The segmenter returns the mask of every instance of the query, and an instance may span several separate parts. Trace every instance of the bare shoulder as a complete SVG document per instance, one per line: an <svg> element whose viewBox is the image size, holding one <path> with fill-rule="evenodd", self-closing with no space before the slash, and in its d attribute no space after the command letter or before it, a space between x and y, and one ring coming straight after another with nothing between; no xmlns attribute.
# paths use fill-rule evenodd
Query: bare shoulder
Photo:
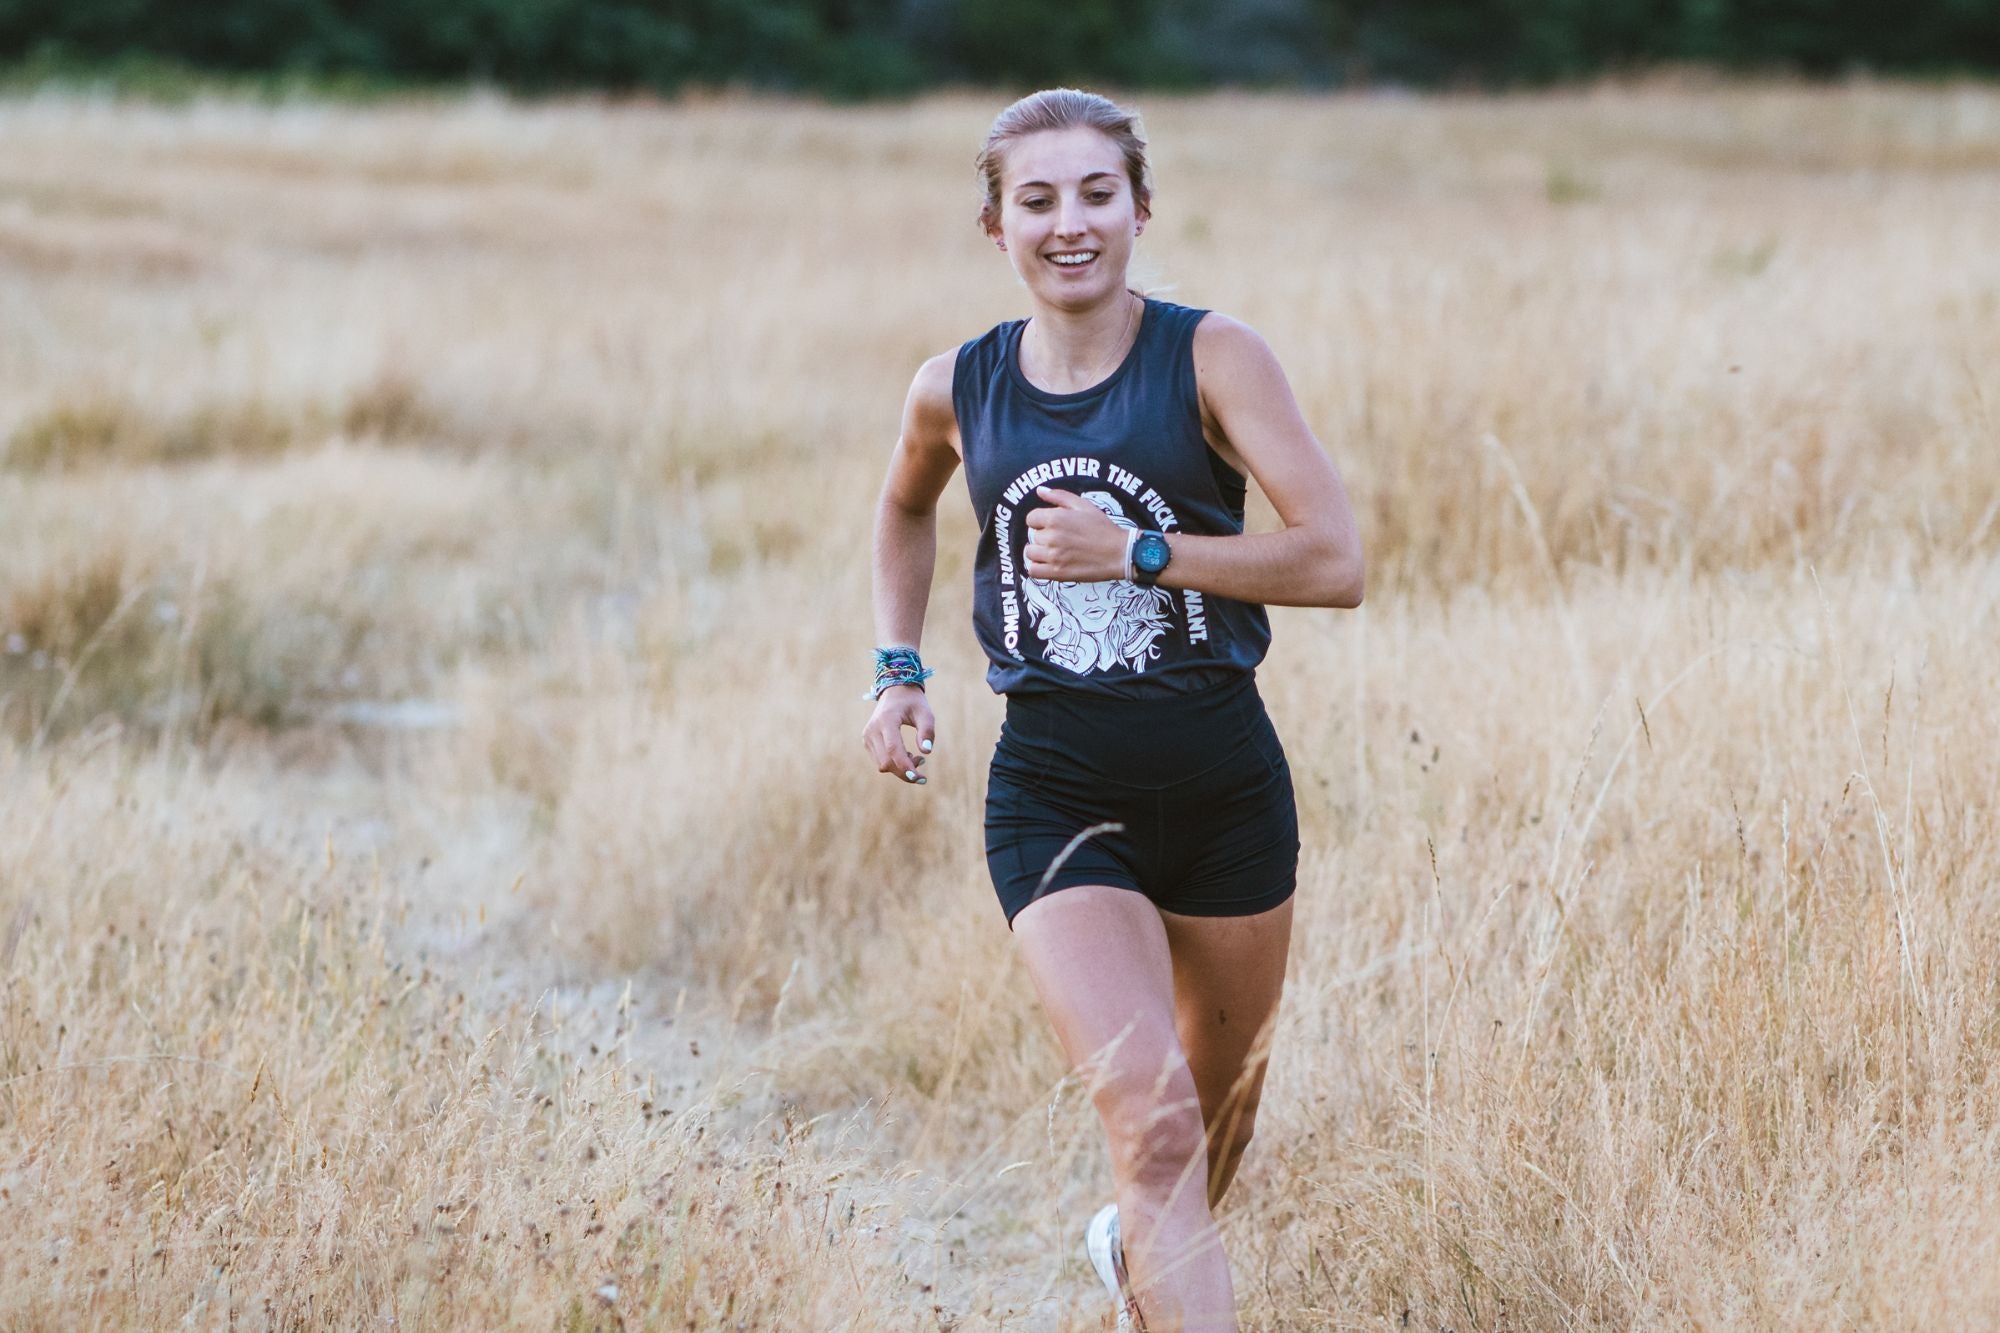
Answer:
<svg viewBox="0 0 2000 1333"><path fill-rule="evenodd" d="M904 414L903 434L913 443L958 449L958 433L953 393L957 353L956 349L930 357L920 366L912 382Z"/></svg>
<svg viewBox="0 0 2000 1333"><path fill-rule="evenodd" d="M1277 368L1277 359L1265 339L1249 324L1217 311L1210 311L1197 323L1193 341L1197 375L1209 376L1221 371L1223 375Z"/></svg>
<svg viewBox="0 0 2000 1333"><path fill-rule="evenodd" d="M1289 382L1273 350L1259 332L1241 320L1211 310L1197 325L1192 343L1198 398L1204 434L1231 465L1243 470L1234 435L1242 434L1248 418L1261 419L1274 412L1289 427L1298 410Z"/></svg>
<svg viewBox="0 0 2000 1333"><path fill-rule="evenodd" d="M954 381L957 349L931 356L918 369L912 387L912 397L921 397L928 406L950 408Z"/></svg>

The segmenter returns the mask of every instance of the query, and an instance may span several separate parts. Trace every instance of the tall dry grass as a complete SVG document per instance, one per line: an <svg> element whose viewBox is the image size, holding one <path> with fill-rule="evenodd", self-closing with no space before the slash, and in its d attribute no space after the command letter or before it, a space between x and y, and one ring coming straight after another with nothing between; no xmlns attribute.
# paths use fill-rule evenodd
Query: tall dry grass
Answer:
<svg viewBox="0 0 2000 1333"><path fill-rule="evenodd" d="M950 493L929 634L941 744L923 792L880 781L858 757L868 514L906 383L920 359L1023 310L1006 270L973 230L970 164L990 99L837 110L766 103L152 107L44 94L0 104L0 968L7 975L0 1136L6 1322L24 1326L1095 1327L1102 1311L1074 1233L1108 1187L1086 1099L1065 1073L1010 950L977 848L984 752L998 719L966 628L971 513ZM1980 1327L2000 1319L2000 1169L1994 1166L2000 779L2000 249L2000 96L1981 88L1659 86L1505 100L1227 97L1145 101L1161 178L1146 277L1177 300L1229 309L1266 332L1361 505L1373 576L1359 613L1281 612L1263 686L1291 753L1306 831L1298 935L1263 1121L1224 1221L1251 1327Z"/></svg>

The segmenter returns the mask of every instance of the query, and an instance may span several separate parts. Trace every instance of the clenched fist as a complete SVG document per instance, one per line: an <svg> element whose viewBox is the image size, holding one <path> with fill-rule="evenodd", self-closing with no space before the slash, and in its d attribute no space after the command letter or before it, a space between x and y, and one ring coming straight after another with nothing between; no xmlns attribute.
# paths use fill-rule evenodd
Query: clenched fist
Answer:
<svg viewBox="0 0 2000 1333"><path fill-rule="evenodd" d="M1128 532L1097 505L1077 493L1042 485L1035 494L1047 503L1026 515L1031 538L1023 551L1024 573L1042 580L1073 582L1097 582L1124 579Z"/></svg>

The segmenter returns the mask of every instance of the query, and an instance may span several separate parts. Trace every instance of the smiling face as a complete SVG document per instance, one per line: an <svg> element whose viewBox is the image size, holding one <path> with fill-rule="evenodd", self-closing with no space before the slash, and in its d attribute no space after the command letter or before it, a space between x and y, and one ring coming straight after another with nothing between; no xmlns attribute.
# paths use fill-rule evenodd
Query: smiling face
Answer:
<svg viewBox="0 0 2000 1333"><path fill-rule="evenodd" d="M1118 144L1097 129L1080 127L1027 134L1005 146L997 225L989 219L988 232L1006 250L1015 269L1032 294L1049 305L1066 310L1086 310L1125 291L1130 254L1149 214L1135 199Z"/></svg>

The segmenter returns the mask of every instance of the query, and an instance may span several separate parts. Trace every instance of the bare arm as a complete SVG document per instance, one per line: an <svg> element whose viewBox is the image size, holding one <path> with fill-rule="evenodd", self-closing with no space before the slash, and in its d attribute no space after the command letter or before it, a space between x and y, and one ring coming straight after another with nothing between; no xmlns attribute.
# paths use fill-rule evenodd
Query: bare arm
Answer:
<svg viewBox="0 0 2000 1333"><path fill-rule="evenodd" d="M901 429L875 515L873 554L873 602L878 645L919 647L936 559L936 504L958 464L957 430L951 394L955 355L947 353L927 361L916 376L905 404ZM924 757L911 754L903 739L903 726L917 730L920 750L930 750L936 727L922 688L904 685L884 691L863 733L863 744L880 769L916 783Z"/></svg>
<svg viewBox="0 0 2000 1333"><path fill-rule="evenodd" d="M1255 478L1285 526L1278 532L1215 536L1169 533L1171 560L1158 583L1263 604L1348 607L1361 604L1365 569L1355 517L1337 470L1305 422L1275 354L1254 330L1228 317L1210 313L1195 330L1194 351L1205 434L1225 460ZM1044 578L1100 580L1123 578L1124 533L1093 507L1045 487L1039 493L1051 506L1031 512L1027 520L1034 533L1026 553L1032 573Z"/></svg>
<svg viewBox="0 0 2000 1333"><path fill-rule="evenodd" d="M919 646L935 563L937 502L958 464L955 416L951 400L952 358L948 355L930 359L918 372L905 405L901 428L875 515L873 560L874 612L878 644Z"/></svg>
<svg viewBox="0 0 2000 1333"><path fill-rule="evenodd" d="M1228 462L1255 478L1285 526L1278 532L1217 537L1171 533L1172 559L1158 581L1166 586L1188 588L1245 601L1279 605L1355 607L1363 600L1364 566L1358 527L1347 492L1333 463L1304 420L1282 368L1268 345L1252 328L1225 316L1211 313L1196 329L1194 352L1207 433Z"/></svg>

